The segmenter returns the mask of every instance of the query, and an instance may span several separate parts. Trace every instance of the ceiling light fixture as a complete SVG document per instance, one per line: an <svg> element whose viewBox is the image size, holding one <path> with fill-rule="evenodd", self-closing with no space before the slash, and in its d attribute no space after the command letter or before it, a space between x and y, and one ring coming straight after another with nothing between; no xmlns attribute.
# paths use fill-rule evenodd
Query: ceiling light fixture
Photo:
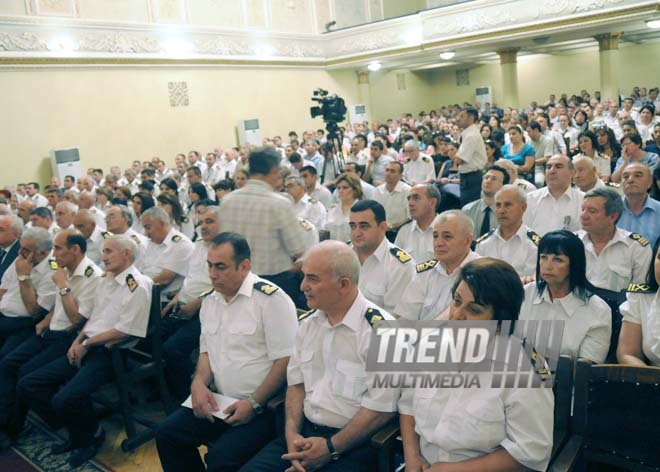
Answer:
<svg viewBox="0 0 660 472"><path fill-rule="evenodd" d="M375 62L371 62L368 66L368 70L375 72L381 69L382 65L380 62L374 61Z"/></svg>
<svg viewBox="0 0 660 472"><path fill-rule="evenodd" d="M450 60L454 57L456 53L453 51L448 51L440 53L439 57L444 60Z"/></svg>
<svg viewBox="0 0 660 472"><path fill-rule="evenodd" d="M654 20L650 20L646 21L647 28L648 27L654 29L659 29L660 27L660 19L652 19Z"/></svg>

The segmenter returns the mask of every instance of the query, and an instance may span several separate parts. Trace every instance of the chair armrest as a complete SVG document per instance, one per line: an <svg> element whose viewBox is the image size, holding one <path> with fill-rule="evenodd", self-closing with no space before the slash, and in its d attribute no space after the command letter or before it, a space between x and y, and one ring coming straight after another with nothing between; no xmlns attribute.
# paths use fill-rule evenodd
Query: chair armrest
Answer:
<svg viewBox="0 0 660 472"><path fill-rule="evenodd" d="M371 439L371 445L376 448L381 449L385 447L394 439L400 434L399 421L399 417L397 415L374 434Z"/></svg>
<svg viewBox="0 0 660 472"><path fill-rule="evenodd" d="M561 472L575 470L578 458L582 449L584 440L582 436L576 435L572 435L561 450L558 453L549 466L548 470L552 472Z"/></svg>
<svg viewBox="0 0 660 472"><path fill-rule="evenodd" d="M266 406L268 410L274 412L279 408L284 406L285 402L285 394L286 393L282 392L277 394L277 395L273 397L267 402Z"/></svg>
<svg viewBox="0 0 660 472"><path fill-rule="evenodd" d="M120 349L124 348L129 347L130 344L134 342L135 338L136 337L130 336L127 338L116 340L112 340L105 343L104 347L110 350Z"/></svg>

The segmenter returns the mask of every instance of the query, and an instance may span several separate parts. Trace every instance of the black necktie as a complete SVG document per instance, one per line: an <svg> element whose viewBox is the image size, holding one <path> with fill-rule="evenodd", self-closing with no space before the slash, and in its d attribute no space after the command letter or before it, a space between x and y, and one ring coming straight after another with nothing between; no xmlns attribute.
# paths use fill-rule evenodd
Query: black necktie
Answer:
<svg viewBox="0 0 660 472"><path fill-rule="evenodd" d="M480 231L480 235L487 234L490 230L490 223L489 218L491 210L488 206L484 209L484 214L482 223Z"/></svg>

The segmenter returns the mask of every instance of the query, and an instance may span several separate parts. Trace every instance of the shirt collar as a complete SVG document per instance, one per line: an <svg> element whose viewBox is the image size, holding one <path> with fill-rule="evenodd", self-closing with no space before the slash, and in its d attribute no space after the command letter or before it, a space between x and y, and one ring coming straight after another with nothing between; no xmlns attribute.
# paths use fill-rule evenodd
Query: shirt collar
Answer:
<svg viewBox="0 0 660 472"><path fill-rule="evenodd" d="M70 276L70 278L81 276L83 276L87 268L91 265L92 262L86 255L80 262L74 271Z"/></svg>
<svg viewBox="0 0 660 472"><path fill-rule="evenodd" d="M517 238L523 240L526 236L527 238L527 230L524 224L521 223L521 224L519 228L516 232L508 241L511 241ZM507 241L501 236L501 230L500 226L498 226L495 232L495 236L503 241Z"/></svg>
<svg viewBox="0 0 660 472"><path fill-rule="evenodd" d="M358 293L353 303L344 316L341 322L330 328L336 328L339 326L343 325L355 332L359 330L361 319L367 308L367 301L359 290ZM318 320L329 327L330 327L326 313L322 310L318 310L319 315Z"/></svg>
<svg viewBox="0 0 660 472"><path fill-rule="evenodd" d="M536 294L532 304L539 305L537 304L547 303L551 305L559 305L569 317L572 317L575 312L582 306L587 304L581 300L572 292L563 298L552 301L547 287L545 287L543 292L540 296Z"/></svg>
<svg viewBox="0 0 660 472"><path fill-rule="evenodd" d="M137 271L134 265L130 265L129 267L114 277L114 280L120 285L127 285L126 280L127 276L132 273Z"/></svg>
<svg viewBox="0 0 660 472"><path fill-rule="evenodd" d="M265 190L267 190L274 191L272 187L268 184L267 183L257 179L248 179L247 183L246 181L246 186L259 187L260 187Z"/></svg>
<svg viewBox="0 0 660 472"><path fill-rule="evenodd" d="M465 265L473 260L482 257L473 251L471 249L466 256L460 264L454 271L451 275L453 275L457 273L459 269ZM442 274L448 277L446 270L439 261L434 268L436 270Z"/></svg>
<svg viewBox="0 0 660 472"><path fill-rule="evenodd" d="M173 226L172 226L171 230L170 230L165 238L161 244L162 244L169 247L172 243L173 243L172 238L178 234L178 233Z"/></svg>
<svg viewBox="0 0 660 472"><path fill-rule="evenodd" d="M383 239L376 249L372 255L372 256L376 258L379 262L383 260L387 253L389 247L387 238L384 237Z"/></svg>

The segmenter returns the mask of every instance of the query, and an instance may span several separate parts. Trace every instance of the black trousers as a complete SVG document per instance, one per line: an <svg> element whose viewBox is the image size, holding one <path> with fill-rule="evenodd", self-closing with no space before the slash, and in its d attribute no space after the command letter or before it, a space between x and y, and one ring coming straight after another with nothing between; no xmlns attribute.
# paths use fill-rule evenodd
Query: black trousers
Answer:
<svg viewBox="0 0 660 472"><path fill-rule="evenodd" d="M267 412L254 418L249 424L233 427L214 417L214 422L195 417L192 410L188 408L181 408L169 416L160 426L156 434L157 449L164 472L178 472L182 471L193 472L234 470L259 451L274 435L274 420L271 413ZM198 447L203 444L207 444L208 452L205 457L206 467L199 454Z"/></svg>
<svg viewBox="0 0 660 472"><path fill-rule="evenodd" d="M475 172L460 173L460 199L463 206L473 201L480 199L481 197L482 171L473 171Z"/></svg>
<svg viewBox="0 0 660 472"><path fill-rule="evenodd" d="M16 394L18 380L56 358L65 355L77 333L73 331L51 331L47 329L41 337L34 334L30 336L3 358L0 362L0 428L5 428L7 433L16 438L22 429L27 412L25 401L20 401Z"/></svg>
<svg viewBox="0 0 660 472"><path fill-rule="evenodd" d="M0 360L25 340L29 335L33 333L36 320L30 317L10 317L0 313Z"/></svg>
<svg viewBox="0 0 660 472"><path fill-rule="evenodd" d="M272 282L280 287L290 296L297 308L307 310L308 308L305 297L304 296L300 289L300 285L302 281L302 274L286 271L281 273L273 275L259 275L263 278Z"/></svg>
<svg viewBox="0 0 660 472"><path fill-rule="evenodd" d="M199 314L195 314L192 318L185 320L181 320L176 323L177 327L173 333L163 344L163 355L166 362L166 366L164 372L167 383L174 400L181 402L185 400L190 394L191 377L194 372L195 365L193 363L191 357L193 350L199 347L200 330L200 323Z"/></svg>
<svg viewBox="0 0 660 472"><path fill-rule="evenodd" d="M32 409L53 426L64 425L69 433L69 438L75 448L85 447L92 444L94 435L98 427L98 420L94 411L90 395L99 388L113 379L113 371L110 351L102 347L91 349L84 357L80 368L70 364L65 354L20 379L18 385L18 395L22 397Z"/></svg>
<svg viewBox="0 0 660 472"><path fill-rule="evenodd" d="M292 465L280 457L288 452L285 436L281 436L271 442L239 470L239 472L282 472ZM353 449L342 455L339 460L328 463L321 470L329 472L364 472L374 469L377 462L377 458L374 450L370 448L368 444L364 444ZM304 418L302 433L302 437L331 437L339 431L339 429L316 425Z"/></svg>

